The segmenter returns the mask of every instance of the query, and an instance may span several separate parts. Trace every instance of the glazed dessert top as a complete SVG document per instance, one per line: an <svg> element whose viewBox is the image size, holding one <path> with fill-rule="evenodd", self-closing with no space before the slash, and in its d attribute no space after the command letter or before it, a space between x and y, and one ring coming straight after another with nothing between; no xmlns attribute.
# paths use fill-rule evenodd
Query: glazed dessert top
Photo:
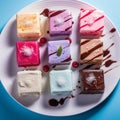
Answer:
<svg viewBox="0 0 120 120"><path fill-rule="evenodd" d="M79 28L83 28L84 26L84 29L89 30L90 27L91 30L95 30L96 28L96 30L100 29L99 26L101 26L101 30L104 26L103 27L104 23L103 25L104 21L103 23L104 19L103 21L104 16L104 12L99 10L93 9L95 10L82 10L80 16L80 21L81 19L80 24L83 25ZM101 21L102 19L102 23Z"/></svg>

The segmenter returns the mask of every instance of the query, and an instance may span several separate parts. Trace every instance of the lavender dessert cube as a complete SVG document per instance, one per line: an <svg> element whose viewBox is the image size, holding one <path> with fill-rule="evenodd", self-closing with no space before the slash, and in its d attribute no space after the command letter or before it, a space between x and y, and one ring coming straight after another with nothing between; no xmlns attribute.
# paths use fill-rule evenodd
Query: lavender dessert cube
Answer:
<svg viewBox="0 0 120 120"><path fill-rule="evenodd" d="M50 35L63 35L67 34L67 35L71 34L72 30L72 17L71 13L66 10L53 10L55 11L51 11L49 14L49 22L50 30L49 28Z"/></svg>
<svg viewBox="0 0 120 120"><path fill-rule="evenodd" d="M58 65L62 64L62 65L66 64L70 64L71 59L70 50L70 42L67 40L60 40L56 41L49 41L48 44L48 60L49 58L48 63L51 65L55 65L60 64Z"/></svg>

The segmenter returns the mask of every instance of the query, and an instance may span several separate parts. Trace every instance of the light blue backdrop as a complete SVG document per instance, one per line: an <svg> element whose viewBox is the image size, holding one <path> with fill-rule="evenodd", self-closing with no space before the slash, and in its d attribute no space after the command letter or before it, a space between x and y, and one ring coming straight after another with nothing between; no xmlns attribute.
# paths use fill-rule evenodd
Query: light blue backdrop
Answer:
<svg viewBox="0 0 120 120"><path fill-rule="evenodd" d="M120 82L119 82L116 88L110 96L101 104L95 108L89 111L82 114L70 117L65 117L59 118L55 117L51 117L35 114L37 113L32 113L32 112L25 109L20 106L15 102L11 99L11 98L6 92L1 83L0 84L0 120L41 120L57 120L55 119L62 120L87 120L111 120L120 120ZM31 3L32 2L37 1L35 0L0 0L0 33L9 19L17 12L22 8ZM120 32L120 7L119 0L82 0L84 1L91 4L100 9L105 11L106 14L112 21L118 29Z"/></svg>

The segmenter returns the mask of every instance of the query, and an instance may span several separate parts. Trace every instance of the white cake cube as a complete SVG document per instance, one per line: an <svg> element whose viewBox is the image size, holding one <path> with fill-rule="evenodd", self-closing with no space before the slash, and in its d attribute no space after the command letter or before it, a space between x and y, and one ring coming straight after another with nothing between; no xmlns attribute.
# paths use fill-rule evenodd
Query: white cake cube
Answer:
<svg viewBox="0 0 120 120"><path fill-rule="evenodd" d="M19 13L16 15L17 23L17 33L18 37L23 38L27 38L25 39L30 38L39 38L41 36L40 23L40 17L39 13Z"/></svg>
<svg viewBox="0 0 120 120"><path fill-rule="evenodd" d="M17 73L17 80L18 94L20 96L27 96L36 95L40 95L41 89L41 80L42 78L41 71L21 71Z"/></svg>

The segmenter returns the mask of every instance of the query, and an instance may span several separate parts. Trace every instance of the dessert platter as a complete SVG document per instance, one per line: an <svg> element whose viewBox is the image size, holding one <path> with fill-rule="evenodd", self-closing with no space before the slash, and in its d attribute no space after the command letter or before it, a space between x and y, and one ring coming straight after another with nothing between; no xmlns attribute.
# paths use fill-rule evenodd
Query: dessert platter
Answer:
<svg viewBox="0 0 120 120"><path fill-rule="evenodd" d="M0 64L1 68L0 71L0 75L3 85L12 98L24 107L34 112L41 114L53 116L65 116L77 114L84 112L93 108L99 104L107 98L114 89L119 79L120 57L117 52L120 50L120 40L119 35L116 29L109 19L106 17L105 12L83 2L75 0L59 0L61 1L53 0L44 0L33 3L28 6L24 8L13 16L7 24L2 32L0 40L0 45L1 53L0 51L1 60Z"/></svg>

